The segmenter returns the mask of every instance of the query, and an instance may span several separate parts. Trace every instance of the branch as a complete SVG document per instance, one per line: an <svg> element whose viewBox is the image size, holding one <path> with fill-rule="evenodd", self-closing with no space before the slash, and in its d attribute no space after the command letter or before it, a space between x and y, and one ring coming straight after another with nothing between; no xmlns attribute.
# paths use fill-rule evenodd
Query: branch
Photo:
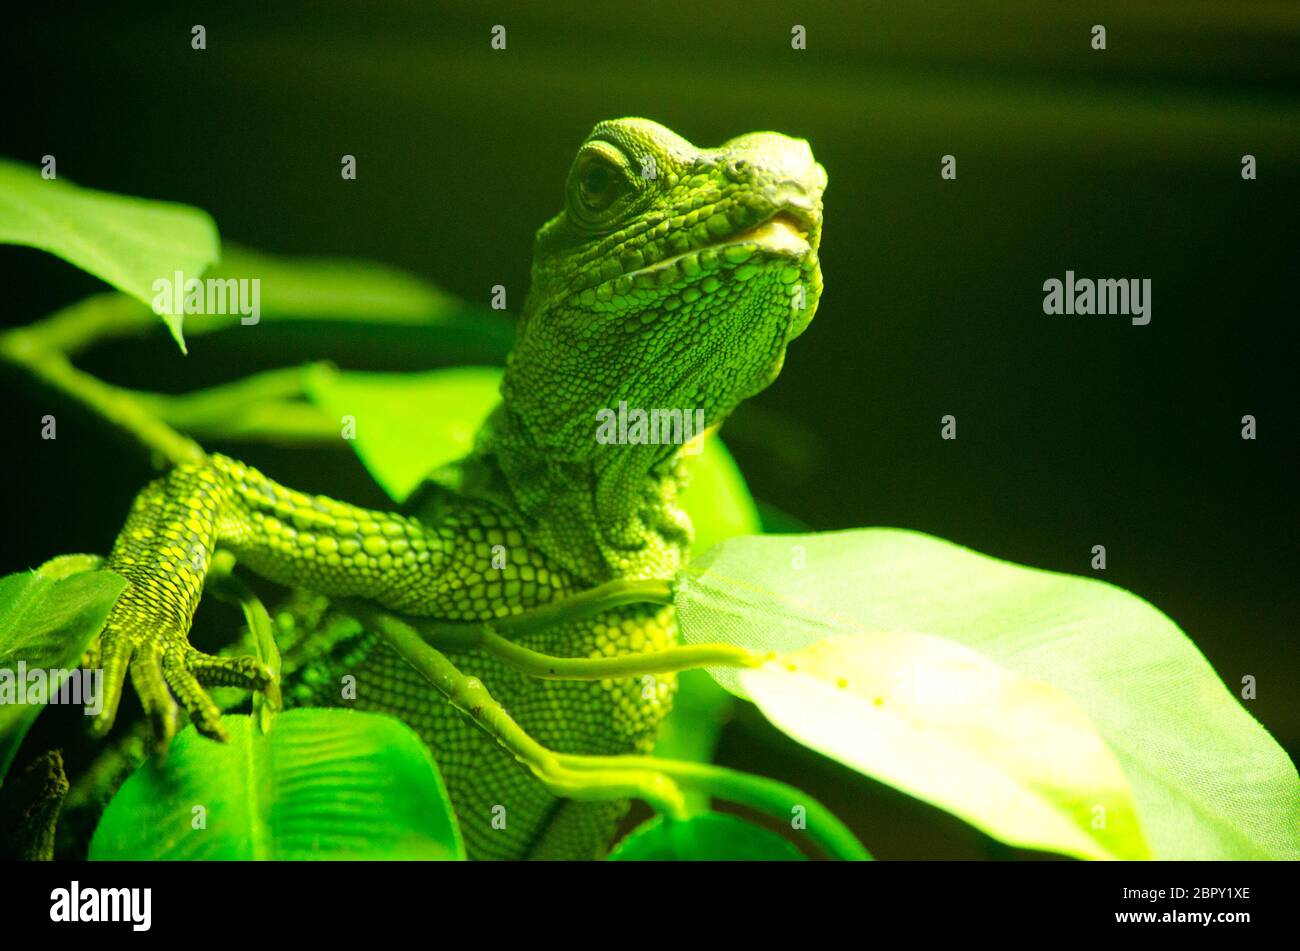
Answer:
<svg viewBox="0 0 1300 951"><path fill-rule="evenodd" d="M211 438L252 439L291 444L332 445L345 448L337 423L328 419L317 407L305 401L307 376L324 363L277 369L255 374L233 382L180 395L134 392L134 397L157 417L176 429L192 435Z"/></svg>
<svg viewBox="0 0 1300 951"><path fill-rule="evenodd" d="M126 391L105 383L73 366L61 352L44 346L40 335L25 328L0 335L0 355L134 438L143 447L153 453L156 464L175 465L202 460L205 454L197 443L177 432L159 419Z"/></svg>
<svg viewBox="0 0 1300 951"><path fill-rule="evenodd" d="M70 358L103 340L138 335L157 329L157 320L149 310L127 296L110 292L86 298L28 326L0 333L0 356L121 430L154 455L160 467L203 459L203 449L185 434L208 438L255 439L291 444L346 445L339 441L337 427L305 400L304 380L314 365L270 371L220 386L181 395L142 392L108 384L72 366ZM187 318L186 330L190 335L220 329L220 324Z"/></svg>
<svg viewBox="0 0 1300 951"><path fill-rule="evenodd" d="M205 454L200 446L163 422L128 391L103 382L73 366L67 357L104 338L138 333L154 325L148 310L118 294L107 294L81 301L29 326L17 328L0 335L0 356L133 437L140 445L151 452L160 467L202 460Z"/></svg>

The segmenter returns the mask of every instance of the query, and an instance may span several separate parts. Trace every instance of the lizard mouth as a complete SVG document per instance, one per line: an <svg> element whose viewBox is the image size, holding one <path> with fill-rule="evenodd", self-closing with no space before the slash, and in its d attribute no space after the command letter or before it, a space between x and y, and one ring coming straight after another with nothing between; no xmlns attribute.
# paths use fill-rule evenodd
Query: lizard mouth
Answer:
<svg viewBox="0 0 1300 951"><path fill-rule="evenodd" d="M801 256L812 250L808 241L811 222L797 210L787 209L778 212L758 225L728 238L722 243L729 244L754 243L769 251L792 256Z"/></svg>
<svg viewBox="0 0 1300 951"><path fill-rule="evenodd" d="M809 234L816 235L817 225L813 219L798 208L786 207L756 225L745 230L722 238L707 246L682 252L624 273L617 278L609 278L606 283L613 283L617 280L657 279L667 273L673 273L683 260L694 259L701 251L709 249L719 250L750 245L772 255L800 261L812 252Z"/></svg>

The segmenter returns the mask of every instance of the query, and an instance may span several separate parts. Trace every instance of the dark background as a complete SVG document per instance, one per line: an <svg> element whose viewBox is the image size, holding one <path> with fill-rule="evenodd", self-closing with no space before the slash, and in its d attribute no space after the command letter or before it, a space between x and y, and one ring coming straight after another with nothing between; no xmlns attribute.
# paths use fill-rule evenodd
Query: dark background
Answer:
<svg viewBox="0 0 1300 951"><path fill-rule="evenodd" d="M702 146L766 127L807 138L830 175L822 256L826 290L815 322L791 349L783 376L723 430L756 495L819 530L870 525L913 527L1013 561L1088 575L1091 546L1107 546L1107 579L1149 599L1185 629L1234 691L1245 673L1259 678L1253 712L1295 757L1300 745L1296 470L1296 230L1300 188L1300 3L871 3L828 5L741 2L434 4L430 2L75 6L8 25L3 60L19 71L5 87L0 153L32 164L54 153L60 176L101 189L192 203L211 212L225 237L271 252L365 257L404 267L474 302L500 282L522 302L535 227L558 210L572 152L597 120L629 114L655 118ZM133 495L152 471L93 419L61 414L57 441L39 440L40 416L66 408L11 377L0 383L8 427L2 573L67 551L108 550ZM99 348L81 365L125 386L178 391L268 367L325 357L356 368L415 369L483 359L472 344L442 350L416 333L369 329L320 335L270 325L197 339L184 359L165 336ZM803 752L749 715L724 733L722 760L799 783L847 816L877 856L955 857L1003 854L964 825ZM47 254L0 247L5 325L22 324L103 286ZM1041 283L1070 269L1080 276L1151 278L1153 319L1044 317ZM296 486L379 506L384 497L348 455L221 445ZM341 154L358 156L358 180L340 180ZM958 441L939 440L942 415L958 417ZM940 155L957 156L958 180L940 180ZM1257 156L1258 181L1240 179L1242 154ZM489 49L492 25L507 26L507 51ZM190 49L192 24L207 26L208 50ZM1259 439L1240 439L1242 414L1258 418ZM807 27L808 50L790 50L790 27ZM1090 27L1107 26L1107 51L1090 49Z"/></svg>

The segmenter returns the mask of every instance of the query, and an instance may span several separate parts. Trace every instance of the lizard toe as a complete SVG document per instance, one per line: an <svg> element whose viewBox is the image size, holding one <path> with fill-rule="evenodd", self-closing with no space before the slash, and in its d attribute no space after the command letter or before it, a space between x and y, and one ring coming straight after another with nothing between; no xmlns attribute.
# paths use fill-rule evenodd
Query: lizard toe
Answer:
<svg viewBox="0 0 1300 951"><path fill-rule="evenodd" d="M186 654L185 665L199 683L209 686L229 686L258 691L265 690L275 679L268 667L256 657L249 655L234 657L215 657L195 650Z"/></svg>
<svg viewBox="0 0 1300 951"><path fill-rule="evenodd" d="M192 655L178 650L169 654L163 661L163 672L171 691L185 710L200 733L210 738L223 742L228 741L228 734L221 720L221 711L191 670L190 666Z"/></svg>
<svg viewBox="0 0 1300 951"><path fill-rule="evenodd" d="M133 644L123 636L114 636L106 630L94 661L102 667L103 685L103 699L100 710L90 722L90 732L93 737L102 738L110 732L115 721L127 672L133 652Z"/></svg>
<svg viewBox="0 0 1300 951"><path fill-rule="evenodd" d="M166 680L163 667L164 652L160 647L151 644L138 651L130 666L131 678L151 727L155 748L160 751L165 751L178 730L180 711Z"/></svg>

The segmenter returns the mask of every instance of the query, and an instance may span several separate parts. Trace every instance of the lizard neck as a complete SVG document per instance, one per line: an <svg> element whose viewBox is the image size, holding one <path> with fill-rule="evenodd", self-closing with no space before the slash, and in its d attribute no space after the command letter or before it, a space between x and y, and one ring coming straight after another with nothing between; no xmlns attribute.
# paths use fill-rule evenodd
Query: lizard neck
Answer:
<svg viewBox="0 0 1300 951"><path fill-rule="evenodd" d="M691 540L690 521L676 501L684 480L684 456L680 445L598 442L596 416L590 420L588 445L557 445L529 424L530 415L506 385L506 398L481 432L476 458L497 476L492 480L522 518L527 538L574 575L596 584L616 578L671 577L682 565Z"/></svg>

